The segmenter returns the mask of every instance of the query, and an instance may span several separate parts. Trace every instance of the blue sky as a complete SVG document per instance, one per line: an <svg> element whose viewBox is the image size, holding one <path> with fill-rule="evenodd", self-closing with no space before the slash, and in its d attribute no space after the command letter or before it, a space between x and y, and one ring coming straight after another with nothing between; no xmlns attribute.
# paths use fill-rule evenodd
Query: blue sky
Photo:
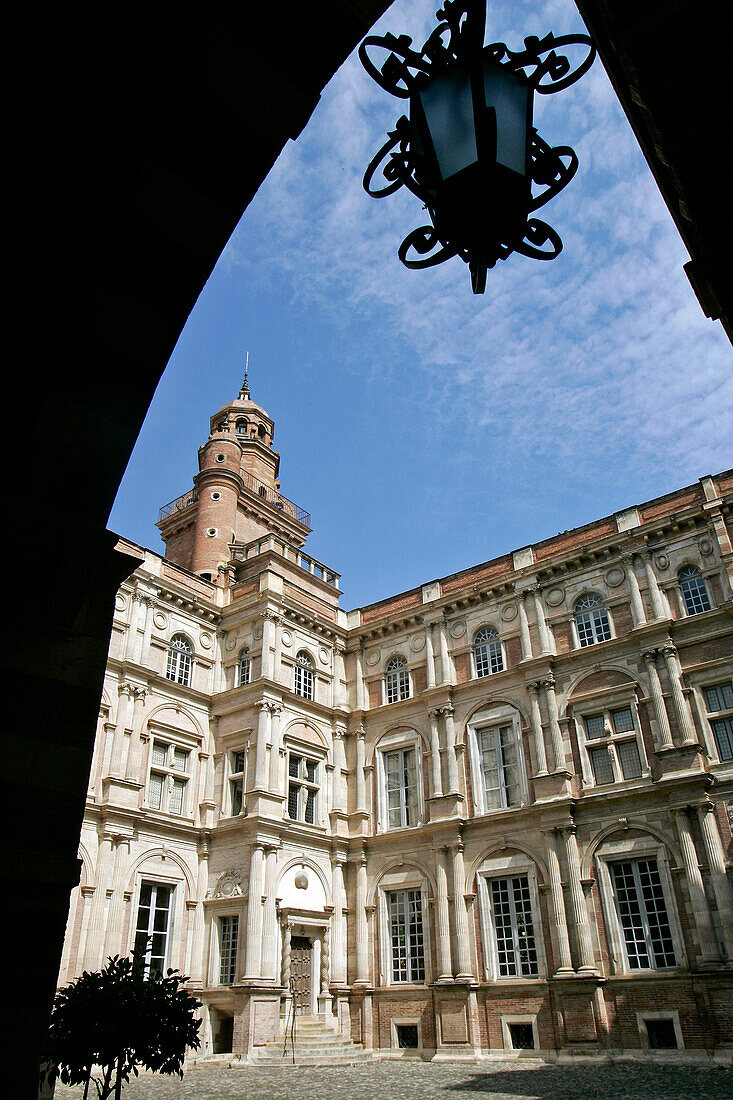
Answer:
<svg viewBox="0 0 733 1100"><path fill-rule="evenodd" d="M109 528L161 553L157 508L189 489L210 414L238 393L248 348L252 396L275 418L283 494L312 513L311 554L342 574L344 608L362 605L584 523L730 466L733 399L730 345L720 325L705 319L681 267L688 257L599 60L571 90L535 98L535 124L546 141L574 146L581 164L571 185L540 212L564 240L561 257L547 264L514 255L489 272L484 296L472 295L467 268L458 258L426 271L407 271L396 257L401 238L425 220L419 201L405 192L375 201L362 191L362 173L404 107L371 80L353 55L331 81L303 134L286 148L246 212L198 300L161 380L110 516ZM572 0L489 2L486 39L520 49L525 35L584 30ZM376 29L411 34L418 48L434 25L435 1L396 0Z"/></svg>

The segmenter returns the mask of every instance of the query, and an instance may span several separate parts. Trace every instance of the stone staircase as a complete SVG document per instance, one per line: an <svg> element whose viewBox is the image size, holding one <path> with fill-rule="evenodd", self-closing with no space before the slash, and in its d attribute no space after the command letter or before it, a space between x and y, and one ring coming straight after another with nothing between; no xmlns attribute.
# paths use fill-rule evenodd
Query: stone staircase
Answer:
<svg viewBox="0 0 733 1100"><path fill-rule="evenodd" d="M295 1066L350 1065L371 1061L370 1055L364 1051L363 1047L337 1034L326 1026L322 1016L297 1016L296 1021ZM272 1041L254 1051L251 1064L255 1066L293 1066L293 1051L289 1031L286 1045L284 1036Z"/></svg>

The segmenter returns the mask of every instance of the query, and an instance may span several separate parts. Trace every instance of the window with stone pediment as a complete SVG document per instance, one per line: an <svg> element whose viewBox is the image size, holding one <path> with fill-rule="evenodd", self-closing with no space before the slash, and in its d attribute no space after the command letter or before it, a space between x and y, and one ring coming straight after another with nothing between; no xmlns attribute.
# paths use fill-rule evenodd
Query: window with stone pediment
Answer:
<svg viewBox="0 0 733 1100"><path fill-rule="evenodd" d="M193 649L187 638L181 634L175 634L172 639L169 646L166 669L166 677L173 682L186 686L190 686L190 681Z"/></svg>
<svg viewBox="0 0 733 1100"><path fill-rule="evenodd" d="M297 655L294 668L294 692L307 700L313 700L314 676L314 666L313 661L309 654L302 649Z"/></svg>
<svg viewBox="0 0 733 1100"><path fill-rule="evenodd" d="M475 672L477 677L482 677L503 671L504 667L504 658L501 644L497 630L490 626L484 626L475 634L473 642L473 652Z"/></svg>
<svg viewBox="0 0 733 1100"><path fill-rule="evenodd" d="M678 580L687 616L700 614L711 609L711 603L707 587L698 567L693 565L686 565L678 571Z"/></svg>
<svg viewBox="0 0 733 1100"><path fill-rule="evenodd" d="M481 814L522 805L527 801L527 782L521 735L521 717L514 708L506 704L496 704L488 707L473 716L468 725L467 737L470 755L472 784L475 812Z"/></svg>
<svg viewBox="0 0 733 1100"><path fill-rule="evenodd" d="M386 892L391 954L391 982L416 984L425 982L425 948L423 924L422 892L418 888Z"/></svg>
<svg viewBox="0 0 733 1100"><path fill-rule="evenodd" d="M606 785L639 778L649 774L649 770L635 698L624 697L627 693L612 701L590 702L576 710L575 716L579 733L583 773L585 781L596 786Z"/></svg>
<svg viewBox="0 0 733 1100"><path fill-rule="evenodd" d="M154 736L150 749L150 763L147 787L147 803L149 808L159 810L180 816L185 815L191 756L191 750L182 746L164 741Z"/></svg>
<svg viewBox="0 0 733 1100"><path fill-rule="evenodd" d="M385 702L389 704L410 698L410 678L406 659L400 655L396 655L389 660L385 668L384 688L385 692Z"/></svg>
<svg viewBox="0 0 733 1100"><path fill-rule="evenodd" d="M545 969L536 867L523 853L489 859L478 869L477 880L486 974L490 980L529 979L542 977Z"/></svg>
<svg viewBox="0 0 733 1100"><path fill-rule="evenodd" d="M155 973L164 974L168 966L169 938L174 888L170 885L143 880L140 887L134 945L136 953L144 959L146 974Z"/></svg>
<svg viewBox="0 0 733 1100"><path fill-rule="evenodd" d="M317 758L292 749L288 752L288 791L287 814L291 820L313 824L317 823L318 800L321 784L321 761Z"/></svg>
<svg viewBox="0 0 733 1100"><path fill-rule="evenodd" d="M576 602L574 608L575 623L580 646L585 647L609 640L612 636L609 617L602 598L598 593L587 593Z"/></svg>

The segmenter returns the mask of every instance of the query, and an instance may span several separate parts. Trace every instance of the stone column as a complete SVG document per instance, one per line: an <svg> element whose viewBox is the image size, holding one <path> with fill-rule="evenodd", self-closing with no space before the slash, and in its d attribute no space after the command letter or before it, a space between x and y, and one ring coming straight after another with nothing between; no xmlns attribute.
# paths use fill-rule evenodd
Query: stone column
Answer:
<svg viewBox="0 0 733 1100"><path fill-rule="evenodd" d="M289 995L290 989L291 964L292 942L292 926L290 921L286 921L283 928L282 967L281 979L283 984Z"/></svg>
<svg viewBox="0 0 733 1100"><path fill-rule="evenodd" d="M114 839L114 865L112 881L112 894L109 905L104 956L120 954L126 954L125 947L121 942L124 913L124 889L129 861L130 845L130 837L116 835Z"/></svg>
<svg viewBox="0 0 733 1100"><path fill-rule="evenodd" d="M473 978L470 953L470 944L467 912L465 898L465 873L463 851L463 845L460 841L453 849L453 869L454 909L458 971L456 978L465 980Z"/></svg>
<svg viewBox="0 0 733 1100"><path fill-rule="evenodd" d="M366 702L366 697L363 668L363 648L361 646L354 651L356 671L356 710L363 710L367 709Z"/></svg>
<svg viewBox="0 0 733 1100"><path fill-rule="evenodd" d="M344 857L340 855L332 856L332 893L333 897L332 938L332 972L334 981L341 984L345 983L347 979L346 952L346 927L343 913L345 902L344 875Z"/></svg>
<svg viewBox="0 0 733 1100"><path fill-rule="evenodd" d="M432 784L432 793L433 797L442 797L441 755L440 757L439 731L439 726L438 726L440 711L439 709L429 710L430 734L431 768Z"/></svg>
<svg viewBox="0 0 733 1100"><path fill-rule="evenodd" d="M263 627L261 665L261 677L272 680L274 677L274 656L273 651L275 643L275 634L276 622L278 617L275 612L267 610L262 613Z"/></svg>
<svg viewBox="0 0 733 1100"><path fill-rule="evenodd" d="M366 856L362 855L357 863L356 876L356 931L357 969L356 984L369 985L369 945L367 915L366 909L368 884L367 877L367 863Z"/></svg>
<svg viewBox="0 0 733 1100"><path fill-rule="evenodd" d="M680 731L682 735L682 741L683 745L697 744L697 737L689 707L681 685L679 667L676 648L671 643L661 648L671 686L673 702Z"/></svg>
<svg viewBox="0 0 733 1100"><path fill-rule="evenodd" d="M266 861L265 866L264 905L262 943L262 958L261 971L263 977L277 981L277 917L275 896L277 871L277 848L267 846L265 850Z"/></svg>
<svg viewBox="0 0 733 1100"><path fill-rule="evenodd" d="M527 686L530 699L530 713L537 768L535 776L540 777L548 774L544 734L542 727L541 715L539 701L539 682L530 682Z"/></svg>
<svg viewBox="0 0 733 1100"><path fill-rule="evenodd" d="M105 926L107 887L109 881L112 861L113 839L112 834L106 833L100 837L97 857L95 881L96 887L92 901L84 961L84 969L95 971L103 964L105 955Z"/></svg>
<svg viewBox="0 0 733 1100"><path fill-rule="evenodd" d="M334 649L334 706L340 708L344 706L347 701L345 697L345 646L340 642L336 642Z"/></svg>
<svg viewBox="0 0 733 1100"><path fill-rule="evenodd" d="M530 632L526 607L526 600L527 592L525 591L520 593L518 603L520 630L520 639L522 654L522 660L529 660L533 657Z"/></svg>
<svg viewBox="0 0 733 1100"><path fill-rule="evenodd" d="M140 687L132 687L131 691L134 698L133 709L133 729L128 750L128 756L126 768L126 779L143 783L142 767L143 745L140 713L143 707L147 694L147 689Z"/></svg>
<svg viewBox="0 0 733 1100"><path fill-rule="evenodd" d="M334 762L333 785L333 809L345 813L347 808L344 787L344 773L346 769L346 762L344 744L345 729L339 727L335 727L332 734Z"/></svg>
<svg viewBox="0 0 733 1100"><path fill-rule="evenodd" d="M541 595L541 587L538 585L531 589L533 598L540 643L540 655L549 655L553 653L553 648L549 630L546 620Z"/></svg>
<svg viewBox="0 0 733 1100"><path fill-rule="evenodd" d="M329 996L329 987L331 967L330 958L330 930L327 925L323 928L321 950L321 964L320 991L321 997Z"/></svg>
<svg viewBox="0 0 733 1100"><path fill-rule="evenodd" d="M641 555L644 567L645 574L651 600L653 612L653 619L658 620L665 619L669 617L668 609L666 605L664 597L659 586L653 564L651 551L647 551Z"/></svg>
<svg viewBox="0 0 733 1100"><path fill-rule="evenodd" d="M134 661L137 638L138 625L142 598L137 588L133 590L131 597L131 607L130 620L125 641L124 659L130 661Z"/></svg>
<svg viewBox="0 0 733 1100"><path fill-rule="evenodd" d="M143 636L141 649L138 658L138 663L147 665L150 649L154 611L157 605L157 599L155 595L149 594L142 598L145 608L145 612Z"/></svg>
<svg viewBox="0 0 733 1100"><path fill-rule="evenodd" d="M118 685L119 698L116 716L116 724L108 775L118 777L124 775L123 766L123 761L126 733L130 719L131 699L133 690L131 685L124 682Z"/></svg>
<svg viewBox="0 0 733 1100"><path fill-rule="evenodd" d="M573 972L567 925L567 918L560 866L556 845L556 834L554 830L545 834L551 897L554 921L557 937L559 957L556 973L562 975Z"/></svg>
<svg viewBox="0 0 733 1100"><path fill-rule="evenodd" d="M571 826L563 829L566 851L566 859L568 868L571 903L579 961L578 969L582 972L597 972L594 957L591 930L581 876L581 867L575 827Z"/></svg>
<svg viewBox="0 0 733 1100"><path fill-rule="evenodd" d="M191 956L192 963L190 973L191 980L195 982L202 982L204 978L204 933L205 917L203 901L206 895L208 880L210 848L206 840L200 842L199 852L197 902L194 925L194 945L196 949Z"/></svg>
<svg viewBox="0 0 733 1100"><path fill-rule="evenodd" d="M456 742L454 718L454 709L452 704L441 708L444 717L446 736L446 746L448 793L453 794L460 793L459 778L456 751Z"/></svg>
<svg viewBox="0 0 733 1100"><path fill-rule="evenodd" d="M357 731L356 738L356 806L357 812L367 812L366 797L365 762L366 757L365 746L365 732L364 727L360 727Z"/></svg>
<svg viewBox="0 0 733 1100"><path fill-rule="evenodd" d="M710 874L711 883L717 903L722 937L728 962L733 961L733 899L726 871L725 855L712 801L706 801L697 808Z"/></svg>
<svg viewBox="0 0 733 1100"><path fill-rule="evenodd" d="M721 961L710 911L700 870L697 853L691 832L689 819L685 810L675 810L675 817L690 895L695 925L701 949L703 963L716 963Z"/></svg>
<svg viewBox="0 0 733 1100"><path fill-rule="evenodd" d="M264 845L258 841L252 848L249 877L247 916L245 978L259 978L261 971L261 957L263 912L262 899L264 883Z"/></svg>
<svg viewBox="0 0 733 1100"><path fill-rule="evenodd" d="M455 674L452 660L449 650L447 628L447 622L445 617L438 623L439 640L441 663L441 679L442 683L451 685L455 683Z"/></svg>
<svg viewBox="0 0 733 1100"><path fill-rule="evenodd" d="M439 848L436 853L437 904L436 909L437 943L438 975L437 980L452 980L453 973L452 969L450 923L448 893L448 882L445 861L448 848Z"/></svg>
<svg viewBox="0 0 733 1100"><path fill-rule="evenodd" d="M670 749L674 747L669 721L656 662L657 650L648 650L643 653L649 679L654 711L660 738L659 749Z"/></svg>
<svg viewBox="0 0 733 1100"><path fill-rule="evenodd" d="M433 639L433 628L432 624L428 624L425 629L426 662L427 688L430 689L436 687L435 663L435 659Z"/></svg>
<svg viewBox="0 0 733 1100"><path fill-rule="evenodd" d="M637 555L633 553L628 553L621 556L625 566L631 605L633 624L635 628L646 624L646 615L638 581L635 570L635 559Z"/></svg>
<svg viewBox="0 0 733 1100"><path fill-rule="evenodd" d="M254 785L256 789L263 790L267 788L268 776L267 744L269 740L271 728L271 704L267 702L261 702L257 704L259 710L255 756L255 770Z"/></svg>
<svg viewBox="0 0 733 1100"><path fill-rule="evenodd" d="M550 676L542 682L545 690L548 712L549 724L554 761L554 771L566 770L566 762L562 734L560 729L554 677Z"/></svg>
<svg viewBox="0 0 733 1100"><path fill-rule="evenodd" d="M272 703L270 707L271 715L271 721L270 736L271 746L269 764L269 787L270 791L277 794L282 793L280 789L279 766L281 742L280 724L282 709L281 705Z"/></svg>

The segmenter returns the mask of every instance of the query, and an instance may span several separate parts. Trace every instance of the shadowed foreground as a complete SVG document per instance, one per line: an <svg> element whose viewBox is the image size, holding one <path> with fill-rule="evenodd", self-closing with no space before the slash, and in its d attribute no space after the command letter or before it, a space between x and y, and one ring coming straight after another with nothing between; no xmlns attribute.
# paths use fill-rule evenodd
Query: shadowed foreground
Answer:
<svg viewBox="0 0 733 1100"><path fill-rule="evenodd" d="M381 1062L351 1067L306 1068L302 1067L221 1069L217 1068L191 1068L182 1080L142 1075L123 1090L124 1100L256 1100L371 1100L375 1097L405 1100L479 1100L513 1100L518 1097L530 1100L686 1100L728 1100L733 1093L733 1070L717 1066L690 1067L624 1063L561 1067L523 1062L492 1067L450 1064L433 1065L420 1062ZM56 1100L80 1100L82 1088L56 1088Z"/></svg>

